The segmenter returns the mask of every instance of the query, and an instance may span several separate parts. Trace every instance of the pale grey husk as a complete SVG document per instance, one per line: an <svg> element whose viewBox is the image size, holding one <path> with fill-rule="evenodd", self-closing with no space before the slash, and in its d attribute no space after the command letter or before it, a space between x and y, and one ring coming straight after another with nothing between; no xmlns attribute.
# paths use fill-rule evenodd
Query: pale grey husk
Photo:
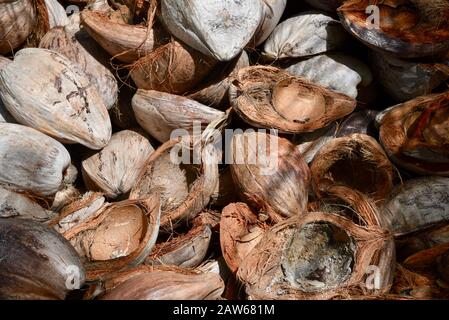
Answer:
<svg viewBox="0 0 449 320"><path fill-rule="evenodd" d="M71 163L70 155L62 144L34 129L17 124L5 123L0 123L0 167L0 183L8 185L14 190L20 191L24 191L39 195L48 196L54 195L63 185L64 173Z"/></svg>
<svg viewBox="0 0 449 320"><path fill-rule="evenodd" d="M69 22L66 11L62 5L56 0L45 0L45 4L47 8L48 15L49 21L49 25L50 29L54 27L67 25Z"/></svg>
<svg viewBox="0 0 449 320"><path fill-rule="evenodd" d="M345 94L353 98L357 97L358 93L357 86L368 86L372 81L372 75L370 69L363 62L344 54L336 54L325 54L316 56L309 59L294 63L289 65L285 70L296 76L305 78L311 81L337 92Z"/></svg>
<svg viewBox="0 0 449 320"><path fill-rule="evenodd" d="M347 35L338 21L324 14L317 12L305 12L284 21L277 26L265 43L263 55L269 59L273 60L287 58L296 58L309 56L322 53L339 48L347 38Z"/></svg>
<svg viewBox="0 0 449 320"><path fill-rule="evenodd" d="M263 6L261 0L191 0L187 1L169 0L161 0L161 13L160 18L166 27L173 35L193 48L220 61L229 61L238 55L249 42L255 33L262 19Z"/></svg>

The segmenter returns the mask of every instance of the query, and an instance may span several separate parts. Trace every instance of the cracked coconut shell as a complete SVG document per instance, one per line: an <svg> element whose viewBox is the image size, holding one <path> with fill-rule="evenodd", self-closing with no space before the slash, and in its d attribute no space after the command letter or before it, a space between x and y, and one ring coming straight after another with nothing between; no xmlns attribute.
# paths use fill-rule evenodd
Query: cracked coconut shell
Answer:
<svg viewBox="0 0 449 320"><path fill-rule="evenodd" d="M100 149L107 145L111 136L111 124L108 112L98 92L82 69L60 54L46 49L28 48L19 51L15 56L14 61L0 70L0 96L7 109L19 123L32 127L64 143L79 143L92 149Z"/></svg>
<svg viewBox="0 0 449 320"><path fill-rule="evenodd" d="M240 70L230 88L230 99L234 110L244 121L258 128L273 128L285 133L299 133L310 132L325 127L334 121L351 113L356 108L356 101L348 96L330 90L315 84L303 78L296 77L277 68L262 66L254 66Z"/></svg>

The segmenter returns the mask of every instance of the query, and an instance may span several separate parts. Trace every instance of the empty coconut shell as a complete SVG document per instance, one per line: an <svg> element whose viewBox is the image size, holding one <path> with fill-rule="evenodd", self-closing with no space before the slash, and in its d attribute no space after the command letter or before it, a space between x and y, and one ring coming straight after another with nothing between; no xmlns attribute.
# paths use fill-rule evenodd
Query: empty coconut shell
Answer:
<svg viewBox="0 0 449 320"><path fill-rule="evenodd" d="M88 10L81 11L81 21L83 26L87 31L101 46L105 50L112 56L123 62L131 63L144 56L150 53L156 48L169 40L169 38L161 28L157 26L151 27L147 27L139 25L129 25L124 22L120 23L108 17L106 13Z"/></svg>
<svg viewBox="0 0 449 320"><path fill-rule="evenodd" d="M139 174L149 156L154 150L147 138L141 134L137 132L129 130L125 130L113 134L111 139L107 146L97 153L82 161L82 171L84 180L86 185L89 189L103 192L107 197L114 198L129 192L136 182Z"/></svg>
<svg viewBox="0 0 449 320"><path fill-rule="evenodd" d="M282 132L295 133L311 132L324 127L337 119L341 118L350 113L355 109L356 104L355 100L345 95L337 93L313 83L303 78L296 77L275 67L256 66L241 69L238 73L230 88L230 98L233 108L242 119L252 125L257 127L277 129Z"/></svg>
<svg viewBox="0 0 449 320"><path fill-rule="evenodd" d="M449 121L449 93L443 93L419 97L391 108L379 117L380 129L380 140L385 150L393 162L406 169L420 174L441 175L449 175L449 154L447 146L449 143L448 127Z"/></svg>
<svg viewBox="0 0 449 320"><path fill-rule="evenodd" d="M113 74L90 54L76 38L76 34L71 34L61 27L57 27L50 30L41 40L39 47L55 51L63 55L76 64L81 67L96 88L107 108L110 109L115 106L117 100L118 90L117 82Z"/></svg>
<svg viewBox="0 0 449 320"><path fill-rule="evenodd" d="M239 1L227 0L191 0L187 2L182 2L174 0L161 0L161 13L160 18L167 29L176 37L191 47L209 56L221 61L228 61L236 57L250 41L262 21L263 8L262 0L243 0Z"/></svg>
<svg viewBox="0 0 449 320"><path fill-rule="evenodd" d="M179 235L168 241L157 244L153 249L151 255L146 259L145 263L151 265L156 265L160 264L167 265L174 265L186 268L195 268L203 261L208 251L212 233L211 229L209 225L201 225L191 229L185 234Z"/></svg>
<svg viewBox="0 0 449 320"><path fill-rule="evenodd" d="M387 219L390 230L397 236L406 234L421 230L435 224L446 223L449 221L449 178L437 177L422 177L424 178L411 179L396 187L389 197L384 206L384 215Z"/></svg>
<svg viewBox="0 0 449 320"><path fill-rule="evenodd" d="M376 200L384 200L390 192L393 186L393 167L382 148L373 137L362 134L354 134L334 139L328 142L316 155L311 165L312 181L313 188L317 195L326 194L327 190L333 186L345 186L356 190L368 195Z"/></svg>
<svg viewBox="0 0 449 320"><path fill-rule="evenodd" d="M46 49L29 48L20 50L14 57L14 61L0 70L0 96L7 109L19 123L32 127L65 143L80 143L92 149L100 149L107 144L111 136L111 122L106 108L98 92L82 69L61 54Z"/></svg>
<svg viewBox="0 0 449 320"><path fill-rule="evenodd" d="M447 52L449 48L449 29L447 23L449 15L449 3L445 0L396 0L390 1L358 0L345 1L338 11L342 24L352 35L365 44L375 49L404 58L412 58L432 56ZM370 17L370 11L366 10L369 5L376 5L379 9L378 26L370 27L369 22L375 22Z"/></svg>
<svg viewBox="0 0 449 320"><path fill-rule="evenodd" d="M339 22L328 15L317 12L305 12L279 23L265 43L263 54L267 59L274 60L288 58L296 58L314 55L337 49L342 46L348 35L344 31Z"/></svg>
<svg viewBox="0 0 449 320"><path fill-rule="evenodd" d="M212 273L199 273L197 274L187 271L175 269L172 271L162 271L142 272L133 276L121 283L101 297L102 300L215 300L219 298L223 292L224 288L224 283L219 275Z"/></svg>
<svg viewBox="0 0 449 320"><path fill-rule="evenodd" d="M2 1L0 4L0 54L6 54L11 52L20 46L27 38L31 33L37 22L37 13L35 9L33 0L14 0L12 1Z"/></svg>
<svg viewBox="0 0 449 320"><path fill-rule="evenodd" d="M2 243L0 247L0 255L2 259L0 266L0 299L6 299L35 300L64 299L69 291L80 288L84 282L84 268L76 252L67 240L53 230L41 223L24 219L0 219L0 236Z"/></svg>
<svg viewBox="0 0 449 320"><path fill-rule="evenodd" d="M27 219L36 221L41 222L45 222L51 220L57 213L47 210L42 207L31 198L25 195L0 187L0 218L14 218Z"/></svg>
<svg viewBox="0 0 449 320"><path fill-rule="evenodd" d="M90 281L103 277L107 273L138 265L143 262L151 251L157 239L160 219L160 203L158 195L153 195L145 199L137 200L129 200L105 205L95 213L64 232L63 236L70 241L82 258L86 268L86 278Z"/></svg>
<svg viewBox="0 0 449 320"><path fill-rule="evenodd" d="M0 168L0 183L5 184L17 191L22 191L37 195L48 197L53 195L63 187L65 180L69 178L70 155L62 144L34 129L16 124L4 123L0 123Z"/></svg>
<svg viewBox="0 0 449 320"><path fill-rule="evenodd" d="M209 202L218 182L218 160L216 151L211 144L204 144L198 154L198 147L194 147L193 153L190 149L190 142L186 145L178 140L169 140L153 152L147 161L135 185L131 190L130 199L138 199L149 195L158 191L161 195L161 228L165 231L169 231L179 223L193 218L204 209ZM179 154L181 154L182 159L179 159ZM185 138L190 139L189 135Z"/></svg>
<svg viewBox="0 0 449 320"><path fill-rule="evenodd" d="M180 96L152 90L145 90L139 89L132 99L132 106L138 123L153 137L163 143L171 139L178 137L181 130L187 134L193 134L200 135L202 132L194 132L194 128L204 130L213 120L224 116L224 112L209 107L190 99ZM176 134L173 138L171 134Z"/></svg>
<svg viewBox="0 0 449 320"><path fill-rule="evenodd" d="M211 71L217 62L210 58L180 42L173 40L167 44L160 46L151 53L141 58L130 66L130 74L132 79L138 88L142 89L162 91L177 94L183 94L192 89L202 81Z"/></svg>
<svg viewBox="0 0 449 320"><path fill-rule="evenodd" d="M381 253L385 250L394 250L391 239L387 232L377 226L361 227L343 217L327 213L314 212L298 217L294 217L276 225L266 232L260 241L244 260L238 270L237 276L244 283L246 292L251 299L327 299L348 296L357 292L365 291L367 295L388 292L391 285L391 263L394 255ZM374 265L378 270L378 282L370 293L367 287L367 274Z"/></svg>
<svg viewBox="0 0 449 320"><path fill-rule="evenodd" d="M227 265L232 272L236 273L240 265L251 251L260 241L265 231L269 227L265 223L259 220L256 214L252 212L250 208L244 203L231 203L223 209L220 222L220 244L222 253Z"/></svg>
<svg viewBox="0 0 449 320"><path fill-rule="evenodd" d="M234 182L240 195L258 211L266 212L274 221L279 221L284 218L304 214L308 197L308 188L310 180L310 174L308 166L295 146L286 139L273 135L255 131L234 135L231 142L230 151L232 162L230 166Z"/></svg>

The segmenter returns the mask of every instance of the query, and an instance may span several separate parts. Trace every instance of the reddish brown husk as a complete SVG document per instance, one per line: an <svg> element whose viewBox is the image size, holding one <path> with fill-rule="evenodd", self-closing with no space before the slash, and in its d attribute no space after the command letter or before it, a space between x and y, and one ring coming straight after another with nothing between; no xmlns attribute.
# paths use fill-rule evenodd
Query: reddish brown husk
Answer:
<svg viewBox="0 0 449 320"><path fill-rule="evenodd" d="M276 225L266 232L262 239L240 265L237 275L244 284L248 295L253 299L315 299L348 298L354 295L376 296L386 294L391 288L391 275L393 271L391 267L394 258L391 234L379 227L374 225L362 227L343 217L328 213L314 212L303 216L295 217ZM347 241L351 244L352 251L348 251L352 260L351 270L346 269L346 274L339 275L338 282L328 284L328 288L319 286L312 281L324 279L330 271L322 270L314 264L315 244L305 256L301 256L304 250L290 250L296 244L293 236L308 227L318 227L324 225L331 226L340 232L333 234L332 244ZM315 290L305 287L298 277L292 280L286 267L293 262L294 271L299 272L303 267L305 272L313 272L308 268L313 268L314 279L310 278L310 285L315 286ZM367 275L374 266L379 267L380 284L376 291L367 288L368 281ZM316 234L306 241L314 241L318 244L323 236L320 232ZM332 269L339 267L334 260L338 258L334 255L329 264ZM301 259L309 262L305 265L300 263ZM298 273L299 277L305 276ZM322 266L323 261L318 266Z"/></svg>
<svg viewBox="0 0 449 320"><path fill-rule="evenodd" d="M245 258L254 247L261 239L265 230L269 227L267 224L259 220L258 218L245 203L232 203L225 207L223 210L220 223L220 243L222 253L227 265L232 272L236 273L240 265Z"/></svg>
<svg viewBox="0 0 449 320"><path fill-rule="evenodd" d="M259 66L253 66L240 69L230 86L230 98L233 108L244 121L256 127L277 129L282 132L295 133L311 132L324 127L336 120L349 114L356 108L356 101L346 95L334 92L311 82L303 78L295 77L290 74L275 67Z"/></svg>
<svg viewBox="0 0 449 320"><path fill-rule="evenodd" d="M85 221L64 232L63 236L71 242L83 258L86 271L86 279L89 281L100 279L112 272L118 271L135 266L143 262L148 255L156 241L158 235L160 216L160 200L158 195L154 195L145 199L137 200L126 200L119 202L105 205L89 220ZM129 253L127 248L124 253L120 253L121 249L124 245L122 242L115 245L112 242L119 240L119 234L115 234L114 239L108 237L109 228L124 226L123 222L114 224L114 217L118 218L123 215L126 219L126 225L139 223L140 236L135 239L127 239L127 245L135 247ZM100 245L104 242L93 241L98 237L103 237L105 246ZM105 228L101 228L105 224L110 224ZM131 244L131 240L138 243ZM117 250L112 251L113 247ZM136 217L140 214L140 218Z"/></svg>
<svg viewBox="0 0 449 320"><path fill-rule="evenodd" d="M391 159L403 168L420 174L433 175L449 175L449 136L447 128L449 124L449 93L444 93L440 94L435 94L419 97L394 107L389 112L385 114L381 121L380 132L380 140Z"/></svg>
<svg viewBox="0 0 449 320"><path fill-rule="evenodd" d="M277 222L291 216L304 214L306 209L310 179L309 168L299 152L291 142L284 138L261 132L247 132L242 134L235 134L232 139L230 151L232 156L231 173L238 192L258 213L263 212L267 213L272 220Z"/></svg>
<svg viewBox="0 0 449 320"><path fill-rule="evenodd" d="M211 71L217 62L182 43L172 39L170 43L160 46L151 53L140 59L130 66L130 74L137 87L141 89L161 91L176 94L183 94L192 89L202 81Z"/></svg>
<svg viewBox="0 0 449 320"><path fill-rule="evenodd" d="M384 200L391 191L393 186L393 167L380 145L372 137L362 134L351 134L353 135L334 139L329 142L319 151L311 165L312 179L312 185L317 195L326 194L330 187L337 186L345 186L357 190L370 196L375 200Z"/></svg>
<svg viewBox="0 0 449 320"><path fill-rule="evenodd" d="M375 49L406 58L433 56L444 53L449 49L449 30L448 26L449 10L449 4L444 0L412 0L408 1L400 0L387 1L371 0L351 0L344 3L338 10L343 26L358 39L367 45ZM366 23L370 20L371 13L365 10L370 5L377 5L380 9L380 28L368 28Z"/></svg>

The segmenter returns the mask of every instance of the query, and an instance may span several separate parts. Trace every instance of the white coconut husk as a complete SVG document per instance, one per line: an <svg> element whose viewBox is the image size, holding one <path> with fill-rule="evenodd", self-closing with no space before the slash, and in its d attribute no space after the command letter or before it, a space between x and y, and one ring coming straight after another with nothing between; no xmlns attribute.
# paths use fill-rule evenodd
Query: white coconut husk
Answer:
<svg viewBox="0 0 449 320"><path fill-rule="evenodd" d="M96 190L100 191L110 198L115 198L129 192L136 182L137 178L147 159L154 150L154 149L146 137L137 132L129 130L125 130L113 134L111 139L107 146L97 153L82 161L82 171L85 184L90 190Z"/></svg>
<svg viewBox="0 0 449 320"><path fill-rule="evenodd" d="M96 88L107 108L110 109L116 105L118 92L117 82L113 74L90 54L88 50L78 41L75 34L72 34L66 31L61 27L57 27L50 30L41 40L39 47L55 51L65 56L71 61L81 67Z"/></svg>
<svg viewBox="0 0 449 320"><path fill-rule="evenodd" d="M300 153L308 165L312 162L315 156L323 146L327 144L331 140L336 137L338 127L336 123L333 123L328 126L317 130L311 133L304 133L293 136L292 142L297 145L296 148Z"/></svg>
<svg viewBox="0 0 449 320"><path fill-rule="evenodd" d="M60 26L62 27L68 24L69 22L66 11L62 5L56 0L45 0L45 4L47 9L49 21L49 26L50 30L51 28Z"/></svg>
<svg viewBox="0 0 449 320"><path fill-rule="evenodd" d="M391 56L377 52L373 52L372 57L373 69L376 73L376 77L391 97L400 102L406 101L429 93L449 78L449 68L442 69L440 64L414 62L402 59L395 58Z"/></svg>
<svg viewBox="0 0 449 320"><path fill-rule="evenodd" d="M193 132L195 125L199 125L202 131L214 120L224 116L224 112L209 107L184 97L152 90L145 90L139 89L132 99L132 106L138 123L154 138L163 143L175 137L170 137L175 130L185 130L187 134L198 135L202 132Z"/></svg>
<svg viewBox="0 0 449 320"><path fill-rule="evenodd" d="M292 58L305 57L322 53L340 48L348 37L338 21L327 15L317 12L304 12L292 18L285 20L276 27L265 43L263 54L268 59L273 60L287 58Z"/></svg>
<svg viewBox="0 0 449 320"><path fill-rule="evenodd" d="M37 195L48 196L54 195L57 191L63 187L63 180L70 163L70 155L63 145L57 141L31 128L16 124L4 123L0 123L1 134L0 153L0 183L10 186L13 190L26 192Z"/></svg>
<svg viewBox="0 0 449 320"><path fill-rule="evenodd" d="M4 54L12 52L17 48L24 43L27 38L31 33L37 22L37 13L33 4L33 0L18 0L14 1L2 1L0 4L0 54Z"/></svg>
<svg viewBox="0 0 449 320"><path fill-rule="evenodd" d="M268 38L275 28L279 22L283 14L287 4L287 0L261 0L263 8L263 13L261 21L258 28L255 33L254 37L250 43L250 45L257 46L261 44Z"/></svg>
<svg viewBox="0 0 449 320"><path fill-rule="evenodd" d="M161 14L160 18L168 30L176 37L188 45L204 54L222 61L229 61L238 55L250 41L260 24L262 19L263 7L262 1L258 0L244 0L240 1L226 0L193 0L189 1L161 0Z"/></svg>
<svg viewBox="0 0 449 320"><path fill-rule="evenodd" d="M7 189L3 187L0 187L0 218L11 218L28 219L40 222L46 222L52 219L58 213L45 209L25 194L18 193Z"/></svg>
<svg viewBox="0 0 449 320"><path fill-rule="evenodd" d="M439 177L423 177L409 180L396 187L386 202L383 208L384 212L384 216L388 219L389 229L397 236L407 234L427 228L433 225L445 223L449 222L449 178Z"/></svg>
<svg viewBox="0 0 449 320"><path fill-rule="evenodd" d="M355 98L358 96L358 86L368 86L372 81L372 75L370 69L361 61L344 54L334 54L328 54L320 55L298 62L289 63L284 67L286 71L298 77L303 77L311 81L334 91L345 94L350 97Z"/></svg>
<svg viewBox="0 0 449 320"><path fill-rule="evenodd" d="M107 110L98 92L85 73L76 65L60 54L46 49L28 48L17 53L13 62L0 70L0 96L7 109L19 123L32 127L65 143L80 143L92 149L99 149L106 146L111 136L111 124Z"/></svg>
<svg viewBox="0 0 449 320"><path fill-rule="evenodd" d="M2 101L0 97L0 122L5 122L14 123L16 122L14 118L12 116L7 110ZM5 57L1 56L0 57L0 70L8 64L12 62L11 60Z"/></svg>

